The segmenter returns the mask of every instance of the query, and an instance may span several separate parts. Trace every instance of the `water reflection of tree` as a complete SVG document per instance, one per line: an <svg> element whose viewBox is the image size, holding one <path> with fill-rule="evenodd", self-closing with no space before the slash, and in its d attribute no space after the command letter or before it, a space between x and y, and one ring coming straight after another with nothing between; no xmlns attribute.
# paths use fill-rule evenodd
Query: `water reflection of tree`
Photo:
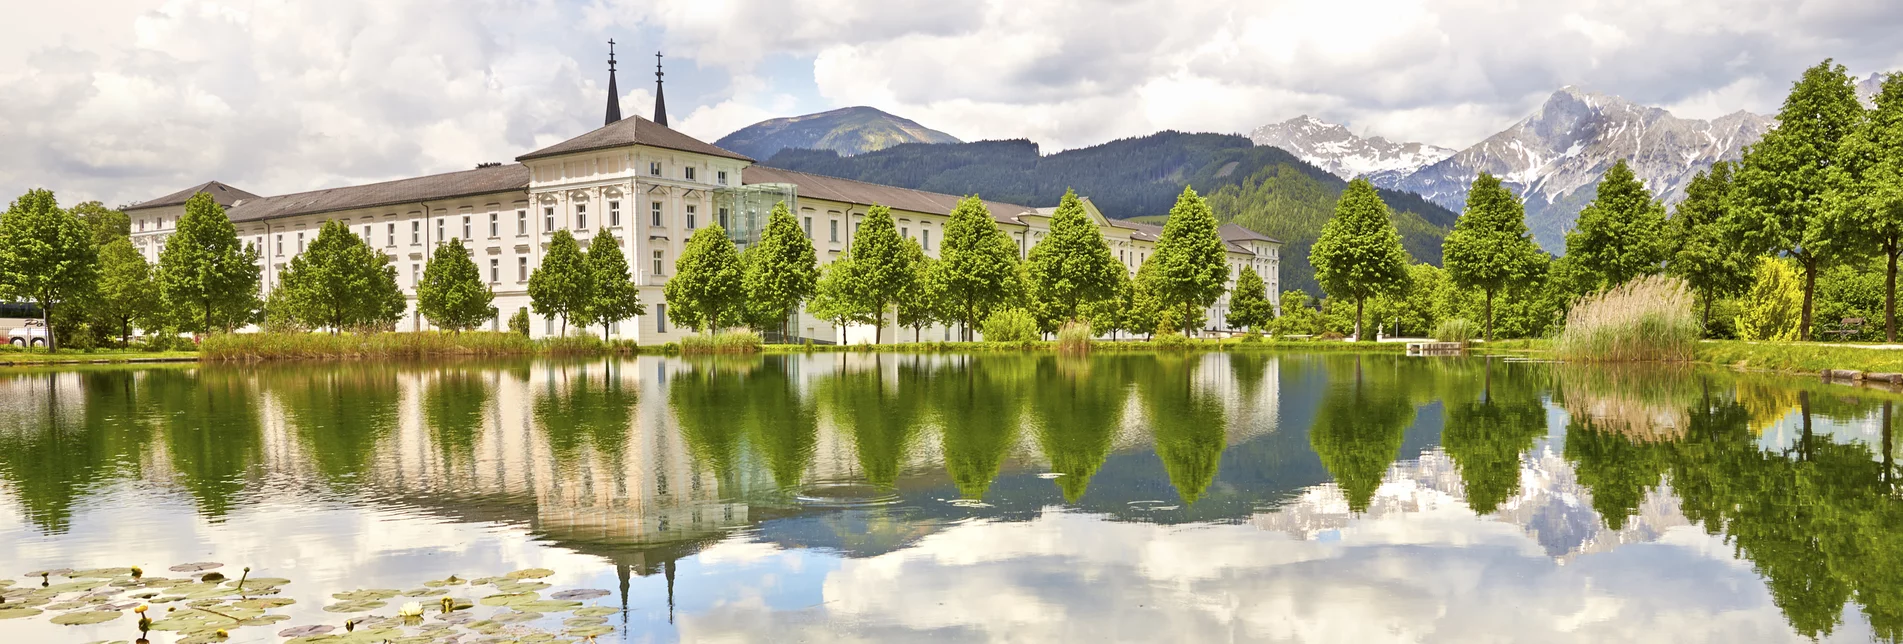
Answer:
<svg viewBox="0 0 1903 644"><path fill-rule="evenodd" d="M638 391L624 383L620 364L611 361L599 363L550 364L543 383L543 390L533 396L530 412L560 466L571 466L582 461L584 448L592 447L598 456L617 469L625 457L632 430L634 410L638 403Z"/></svg>
<svg viewBox="0 0 1903 644"><path fill-rule="evenodd" d="M1358 513L1366 511L1390 464L1398 457L1406 428L1415 416L1415 411L1405 394L1400 378L1390 370L1364 368L1362 356L1331 357L1326 360L1329 384L1309 436L1312 447L1344 493L1351 511Z"/></svg>
<svg viewBox="0 0 1903 644"><path fill-rule="evenodd" d="M817 415L813 401L799 394L791 377L792 361L784 356L767 357L764 366L744 381L744 391L737 392L746 405L745 423L748 434L764 457L777 485L784 489L798 486L813 461L818 441Z"/></svg>
<svg viewBox="0 0 1903 644"><path fill-rule="evenodd" d="M906 363L897 369L896 383L887 383L880 368L860 371L841 371L821 381L817 388L835 427L850 433L853 438L858 462L864 477L872 484L889 487L896 484L906 454L911 450L924 414L925 379L919 367ZM875 366L895 357L881 355L875 357Z"/></svg>
<svg viewBox="0 0 1903 644"><path fill-rule="evenodd" d="M32 408L15 409L10 426L0 427L0 477L24 509L27 519L43 532L62 533L69 529L73 504L79 496L113 478L137 474L137 467L152 433L136 419L142 414L133 372L116 370L73 374L48 373L30 375L10 384L28 387L44 387L45 401L21 400ZM63 413L64 397L77 397L77 414ZM77 380L81 386L77 392L62 391L61 380Z"/></svg>
<svg viewBox="0 0 1903 644"><path fill-rule="evenodd" d="M740 467L745 444L744 409L743 374L745 366L732 359L708 359L689 362L669 380L668 402L676 424L692 458L699 464L714 472L723 498L730 498L740 493Z"/></svg>
<svg viewBox="0 0 1903 644"><path fill-rule="evenodd" d="M490 395L488 384L481 372L458 368L443 368L422 388L420 404L423 421L446 467L467 466L474 463L476 445L484 422L483 417Z"/></svg>
<svg viewBox="0 0 1903 644"><path fill-rule="evenodd" d="M346 365L320 370L283 368L260 373L260 379L282 408L286 419L308 449L319 472L336 483L352 482L374 470L374 463L387 447L381 443L397 429L400 387L396 371L386 365Z"/></svg>
<svg viewBox="0 0 1903 644"><path fill-rule="evenodd" d="M1160 355L1146 368L1139 382L1139 391L1156 450L1174 487L1183 501L1192 504L1202 497L1215 478L1226 443L1227 420L1221 399L1213 393L1196 387L1194 379L1203 357L1198 354L1187 355Z"/></svg>
<svg viewBox="0 0 1903 644"><path fill-rule="evenodd" d="M1126 357L1092 358L1056 357L1038 361L1029 404L1032 427L1040 446L1054 473L1059 474L1055 481L1067 502L1076 502L1084 495L1091 479L1107 458L1123 420L1130 379L1129 375L1131 359Z"/></svg>
<svg viewBox="0 0 1903 644"><path fill-rule="evenodd" d="M941 433L944 466L963 497L977 499L982 497L998 474L1005 456L1017 439L1024 388L1034 367L1030 358L1017 356L971 358L962 366L934 371L929 382L928 392Z"/></svg>
<svg viewBox="0 0 1903 644"><path fill-rule="evenodd" d="M262 424L257 394L247 374L234 370L210 368L193 372L165 370L148 371L142 380L146 415L160 427L165 437L172 468L197 502L200 513L219 518L229 511L236 497L247 487L247 475L263 458Z"/></svg>
<svg viewBox="0 0 1903 644"><path fill-rule="evenodd" d="M1503 502L1519 492L1521 455L1547 432L1545 408L1541 396L1543 381L1535 373L1537 366L1505 364L1497 366L1489 358L1481 368L1482 391L1478 400L1451 398L1444 400L1446 415L1442 436L1442 446L1458 467L1467 502L1477 514L1490 514Z"/></svg>

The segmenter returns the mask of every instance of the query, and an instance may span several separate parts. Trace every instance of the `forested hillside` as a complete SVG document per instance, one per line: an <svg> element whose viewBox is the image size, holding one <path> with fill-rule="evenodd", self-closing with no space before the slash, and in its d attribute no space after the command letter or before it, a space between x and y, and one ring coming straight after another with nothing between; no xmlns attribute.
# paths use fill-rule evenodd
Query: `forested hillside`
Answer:
<svg viewBox="0 0 1903 644"><path fill-rule="evenodd" d="M981 194L984 198L1039 207L1055 205L1066 189L1073 188L1114 219L1165 215L1185 184L1209 198L1217 217L1285 240L1281 280L1283 288L1300 288L1319 295L1306 254L1347 182L1278 148L1256 146L1243 136L1165 132L1042 156L1036 144L1025 140L985 141L957 144L907 144L846 158L827 150L785 149L764 164L775 167L951 194ZM1440 243L1457 215L1414 194L1380 190L1382 197L1394 211L1404 245L1417 261L1440 263Z"/></svg>

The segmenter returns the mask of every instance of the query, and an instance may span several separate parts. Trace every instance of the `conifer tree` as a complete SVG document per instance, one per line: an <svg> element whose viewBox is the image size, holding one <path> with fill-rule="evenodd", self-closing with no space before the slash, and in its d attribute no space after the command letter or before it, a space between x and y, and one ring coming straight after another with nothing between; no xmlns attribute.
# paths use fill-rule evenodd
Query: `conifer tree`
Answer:
<svg viewBox="0 0 1903 644"><path fill-rule="evenodd" d="M725 230L716 224L699 229L690 237L683 253L676 262L676 274L664 285L664 295L670 307L670 315L682 324L699 331L713 332L742 321L744 304L743 269L738 252Z"/></svg>
<svg viewBox="0 0 1903 644"><path fill-rule="evenodd" d="M1236 281L1236 288L1232 291L1226 322L1233 327L1243 327L1259 332L1274 319L1274 308L1267 296L1265 283L1252 266L1245 266Z"/></svg>
<svg viewBox="0 0 1903 644"><path fill-rule="evenodd" d="M647 313L641 300L638 286L634 281L618 240L609 231L603 231L592 239L586 258L586 265L591 277L591 293L586 305L586 318L603 326L603 339L607 339L611 325Z"/></svg>
<svg viewBox="0 0 1903 644"><path fill-rule="evenodd" d="M1903 74L1892 73L1885 79L1875 99L1875 107L1840 144L1840 163L1829 173L1830 189L1828 196L1831 237L1854 243L1861 241L1866 250L1882 254L1886 260L1885 297L1885 341L1896 342L1896 280L1899 256L1903 254Z"/></svg>
<svg viewBox="0 0 1903 644"><path fill-rule="evenodd" d="M1750 284L1756 259L1741 246L1735 230L1735 217L1733 213L1733 163L1720 161L1707 171L1698 173L1687 187L1685 198L1675 206L1666 235L1674 247L1668 261L1668 272L1685 279L1703 304L1702 324L1710 329L1710 317L1714 302L1737 294Z"/></svg>
<svg viewBox="0 0 1903 644"><path fill-rule="evenodd" d="M1797 261L1802 273L1804 294L1799 329L1799 340L1810 340L1816 278L1822 269L1852 254L1851 241L1832 234L1826 220L1830 168L1839 163L1840 142L1854 130L1864 111L1857 99L1854 84L1844 67L1827 60L1806 70L1788 95L1778 115L1779 125L1747 149L1735 179L1745 215L1742 229L1749 248L1758 253L1780 253Z"/></svg>
<svg viewBox="0 0 1903 644"><path fill-rule="evenodd" d="M949 319L961 324L964 340L970 340L972 331L988 316L992 308L1007 302L1023 291L1019 267L1018 249L1005 232L999 228L981 199L974 195L962 199L952 212L945 226L939 259L934 266L934 281L942 290Z"/></svg>
<svg viewBox="0 0 1903 644"><path fill-rule="evenodd" d="M160 325L154 324L160 310L159 294L151 266L126 237L112 239L98 250L99 270L97 295L92 306L92 317L100 327L118 331L121 342L129 342L134 324L147 329L155 329Z"/></svg>
<svg viewBox="0 0 1903 644"><path fill-rule="evenodd" d="M1030 250L1026 265L1027 285L1044 327L1048 330L1079 318L1087 307L1099 301L1114 297L1119 275L1124 273L1123 267L1117 263L1102 233L1092 220L1074 191L1067 190L1051 218L1049 233Z"/></svg>
<svg viewBox="0 0 1903 644"><path fill-rule="evenodd" d="M756 310L758 319L775 325L780 329L783 340L788 337L787 322L803 303L814 295L819 278L815 248L783 201L775 205L759 241L746 252L750 255L743 280L747 304Z"/></svg>
<svg viewBox="0 0 1903 644"><path fill-rule="evenodd" d="M1496 295L1507 289L1538 279L1546 263L1544 255L1532 238L1525 225L1523 204L1495 177L1482 171L1471 186L1466 207L1443 244L1443 264L1451 281L1461 288L1480 288L1485 295L1484 338L1491 341L1493 337L1493 303Z"/></svg>
<svg viewBox="0 0 1903 644"><path fill-rule="evenodd" d="M527 289L533 312L545 318L557 317L561 320L560 333L564 337L570 317L585 316L587 306L593 294L593 277L586 264L586 260L575 238L567 230L556 230L538 268L531 274Z"/></svg>
<svg viewBox="0 0 1903 644"><path fill-rule="evenodd" d="M159 285L169 318L184 331L196 332L229 331L254 321L263 304L260 298L261 270L259 248L239 243L235 229L222 207L214 201L209 193L202 192L191 196L159 256Z"/></svg>
<svg viewBox="0 0 1903 644"><path fill-rule="evenodd" d="M1665 229L1664 208L1635 176L1626 162L1621 159L1605 172L1598 186L1596 198L1580 212L1575 229L1566 234L1566 255L1574 260L1576 266L1590 276L1588 286L1596 290L1618 285L1640 276L1661 273L1670 250Z"/></svg>
<svg viewBox="0 0 1903 644"><path fill-rule="evenodd" d="M69 211L59 208L54 193L34 188L12 202L0 220L0 292L32 301L42 308L42 322L48 322L48 350L57 348L59 342L50 323L57 310L66 305L85 301L92 295L97 279L97 254L92 242L92 229Z"/></svg>
<svg viewBox="0 0 1903 644"><path fill-rule="evenodd" d="M1214 216L1207 202L1186 185L1170 212L1152 255L1146 262L1156 262L1156 267L1149 276L1148 288L1163 310L1181 311L1180 328L1187 337L1202 316L1198 309L1206 309L1224 293L1228 279L1227 256Z"/></svg>
<svg viewBox="0 0 1903 644"><path fill-rule="evenodd" d="M1389 209L1366 179L1355 179L1342 193L1333 216L1324 226L1310 253L1310 262L1315 268L1318 281L1329 296L1355 301L1354 330L1358 341L1372 340L1372 334L1366 333L1361 321L1368 298L1405 288L1408 278L1408 256L1390 219Z"/></svg>
<svg viewBox="0 0 1903 644"><path fill-rule="evenodd" d="M875 344L883 343L884 314L913 287L916 277L913 256L907 251L906 240L899 235L888 207L874 204L868 211L855 232L850 251L854 259L855 281L852 300L860 313L870 317L875 328Z"/></svg>
<svg viewBox="0 0 1903 644"><path fill-rule="evenodd" d="M483 323L495 318L498 312L493 303L493 291L481 278L480 269L470 257L461 239L452 239L446 243L438 245L423 272L422 278L416 286L417 312L436 327L456 332L477 328Z"/></svg>
<svg viewBox="0 0 1903 644"><path fill-rule="evenodd" d="M293 258L280 277L278 289L282 289L291 317L313 328L326 328L334 333L348 329L386 328L394 324L402 315L407 303L396 281L395 269L388 256L372 249L339 221L326 221L308 249Z"/></svg>

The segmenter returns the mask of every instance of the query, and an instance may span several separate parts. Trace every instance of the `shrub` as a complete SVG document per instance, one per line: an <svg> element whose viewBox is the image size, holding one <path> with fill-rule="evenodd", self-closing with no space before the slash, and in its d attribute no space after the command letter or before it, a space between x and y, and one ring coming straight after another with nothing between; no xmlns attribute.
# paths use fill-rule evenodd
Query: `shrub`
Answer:
<svg viewBox="0 0 1903 644"><path fill-rule="evenodd" d="M1180 333L1164 333L1156 336L1154 342L1155 347L1159 349L1174 350L1184 350L1190 347L1191 342L1187 337Z"/></svg>
<svg viewBox="0 0 1903 644"><path fill-rule="evenodd" d="M1090 350L1093 337L1090 326L1087 322L1072 321L1065 324L1059 331L1057 335L1057 348L1060 352L1071 353L1084 353Z"/></svg>
<svg viewBox="0 0 1903 644"><path fill-rule="evenodd" d="M695 334L685 337L681 342L680 351L685 354L730 354L753 353L761 350L762 342L760 335L750 330L734 330L722 332L711 336Z"/></svg>
<svg viewBox="0 0 1903 644"><path fill-rule="evenodd" d="M527 307L519 307L517 311L508 319L508 326L509 332L526 337L530 335L530 323L528 311Z"/></svg>
<svg viewBox="0 0 1903 644"><path fill-rule="evenodd" d="M1252 328L1245 333L1240 339L1239 341L1243 343L1259 343L1263 341L1263 337L1260 332Z"/></svg>
<svg viewBox="0 0 1903 644"><path fill-rule="evenodd" d="M1343 340L1347 337L1341 333L1331 330L1324 332L1317 336L1314 337L1317 339L1335 341Z"/></svg>
<svg viewBox="0 0 1903 644"><path fill-rule="evenodd" d="M1556 343L1556 352L1565 360L1610 362L1690 360L1702 332L1694 306L1694 298L1683 279L1659 276L1645 276L1614 287L1604 292L1581 298L1574 304Z"/></svg>
<svg viewBox="0 0 1903 644"><path fill-rule="evenodd" d="M1474 323L1464 318L1452 318L1442 321L1436 325L1431 334L1434 340L1441 342L1469 342L1479 335L1479 330Z"/></svg>
<svg viewBox="0 0 1903 644"><path fill-rule="evenodd" d="M1018 308L1002 308L993 312L984 322L981 328L984 340L989 342L1022 343L1034 342L1039 339L1039 332L1036 320L1030 313Z"/></svg>

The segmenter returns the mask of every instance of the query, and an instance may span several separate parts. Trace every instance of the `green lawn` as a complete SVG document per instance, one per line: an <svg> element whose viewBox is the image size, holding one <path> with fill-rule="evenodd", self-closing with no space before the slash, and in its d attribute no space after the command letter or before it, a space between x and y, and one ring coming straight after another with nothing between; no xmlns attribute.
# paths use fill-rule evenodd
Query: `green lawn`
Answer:
<svg viewBox="0 0 1903 644"><path fill-rule="evenodd" d="M9 350L0 350L0 366L74 363L78 364L103 362L120 363L139 361L165 361L198 360L199 354L195 351L176 351L150 352L139 350L115 349L101 349L90 352L71 350L61 350L50 354L43 351Z"/></svg>

